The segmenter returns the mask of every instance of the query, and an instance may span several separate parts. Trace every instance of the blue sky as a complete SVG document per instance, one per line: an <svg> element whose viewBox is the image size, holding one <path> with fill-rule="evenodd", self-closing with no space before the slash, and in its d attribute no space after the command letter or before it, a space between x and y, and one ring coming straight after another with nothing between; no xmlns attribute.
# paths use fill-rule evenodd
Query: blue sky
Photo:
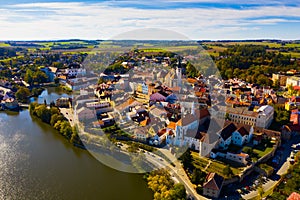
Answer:
<svg viewBox="0 0 300 200"><path fill-rule="evenodd" d="M182 39L181 35L187 38L200 40L209 39L213 40L232 39L300 39L300 0L293 1L291 0L282 1L272 0L266 1L250 0L246 1L236 0L121 0L106 1L60 0L37 0L33 1L25 0L12 0L8 1L0 0L0 23L1 27L0 36L0 40L42 40L65 39L75 38L82 39L109 39L117 37L120 34L131 39ZM140 29L149 30L161 29L166 30L137 36L135 31Z"/></svg>

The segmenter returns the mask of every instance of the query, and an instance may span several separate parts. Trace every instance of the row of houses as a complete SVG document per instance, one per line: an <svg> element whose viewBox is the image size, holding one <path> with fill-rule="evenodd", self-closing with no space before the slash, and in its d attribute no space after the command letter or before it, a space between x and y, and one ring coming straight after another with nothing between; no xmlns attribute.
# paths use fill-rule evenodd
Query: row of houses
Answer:
<svg viewBox="0 0 300 200"><path fill-rule="evenodd" d="M261 106L253 110L251 110L247 107L236 107L222 106L214 105L210 110L212 116L215 116L220 119L225 119L225 118L237 123L241 123L250 125L264 128L268 128L271 124L273 120L274 116L274 108L271 106L267 105Z"/></svg>

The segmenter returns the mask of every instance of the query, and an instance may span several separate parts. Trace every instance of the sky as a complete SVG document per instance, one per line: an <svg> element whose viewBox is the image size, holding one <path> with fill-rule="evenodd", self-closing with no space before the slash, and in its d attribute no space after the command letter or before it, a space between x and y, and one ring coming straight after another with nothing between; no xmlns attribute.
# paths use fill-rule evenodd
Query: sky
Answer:
<svg viewBox="0 0 300 200"><path fill-rule="evenodd" d="M113 39L117 38L126 39L181 39L186 38L194 40L229 40L252 39L281 39L285 40L296 39L300 39L300 0L188 0L95 0L91 1L77 0L37 0L33 1L25 0L0 0L0 40L46 40L69 39Z"/></svg>

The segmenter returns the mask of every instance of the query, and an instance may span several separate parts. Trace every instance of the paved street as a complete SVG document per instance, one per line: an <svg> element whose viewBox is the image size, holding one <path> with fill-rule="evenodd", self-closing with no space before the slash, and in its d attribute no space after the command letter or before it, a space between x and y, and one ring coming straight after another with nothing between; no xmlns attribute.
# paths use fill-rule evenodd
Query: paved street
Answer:
<svg viewBox="0 0 300 200"><path fill-rule="evenodd" d="M69 108L59 108L61 113L67 118L71 125L72 126L74 126L75 121L74 118L74 113L73 109Z"/></svg>
<svg viewBox="0 0 300 200"><path fill-rule="evenodd" d="M263 187L264 191L267 191L273 187L278 181L281 175L285 174L289 168L290 166L288 159L293 149L291 146L300 142L300 137L298 136L294 136L292 139L282 145L283 149L282 150L282 155L280 165L281 167L278 168L276 174L270 177L269 181L264 184L263 183ZM257 190L254 190L247 194L241 196L245 199L250 199L258 195Z"/></svg>

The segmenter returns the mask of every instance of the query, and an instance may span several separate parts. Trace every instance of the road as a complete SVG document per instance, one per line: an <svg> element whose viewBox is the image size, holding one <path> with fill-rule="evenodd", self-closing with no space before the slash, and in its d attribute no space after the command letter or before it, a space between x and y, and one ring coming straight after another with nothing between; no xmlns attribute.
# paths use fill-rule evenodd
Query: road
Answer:
<svg viewBox="0 0 300 200"><path fill-rule="evenodd" d="M159 149L159 151L160 151L172 161L175 166L172 166L170 163L167 168L171 170L179 181L183 184L184 184L187 191L190 194L196 199L198 200L202 200L208 199L203 196L199 195L195 190L193 185L187 175L182 165L175 156L173 156L169 150L163 149Z"/></svg>
<svg viewBox="0 0 300 200"><path fill-rule="evenodd" d="M161 149L159 150L172 161L174 161L175 167L173 166L167 161L163 158L155 154L154 157L152 153L145 153L146 158L150 163L154 164L159 168L167 168L180 183L184 184L185 188L186 188L187 194L192 196L196 199L198 200L207 199L196 192L193 185L190 181L183 168L180 162L171 154L169 150ZM69 108L60 108L61 113L67 118L71 125L72 126L74 126L76 121L73 110ZM123 153L127 151L122 148Z"/></svg>
<svg viewBox="0 0 300 200"><path fill-rule="evenodd" d="M283 176L281 175L286 174L288 169L289 169L290 165L288 158L289 157L292 150L293 150L292 145L300 142L300 136L293 136L293 138L288 141L284 144L282 144L283 149L284 148L282 152L282 157L280 165L276 173L276 175L272 176L270 180L264 184L263 183L263 187L264 191L268 191L278 183L279 179L278 177ZM245 199L250 199L257 196L258 194L257 190L254 190L247 194L241 196Z"/></svg>
<svg viewBox="0 0 300 200"><path fill-rule="evenodd" d="M73 109L69 108L59 108L62 115L63 113L64 117L66 117L70 123L71 127L72 126L76 125L74 124L75 122L74 113Z"/></svg>

